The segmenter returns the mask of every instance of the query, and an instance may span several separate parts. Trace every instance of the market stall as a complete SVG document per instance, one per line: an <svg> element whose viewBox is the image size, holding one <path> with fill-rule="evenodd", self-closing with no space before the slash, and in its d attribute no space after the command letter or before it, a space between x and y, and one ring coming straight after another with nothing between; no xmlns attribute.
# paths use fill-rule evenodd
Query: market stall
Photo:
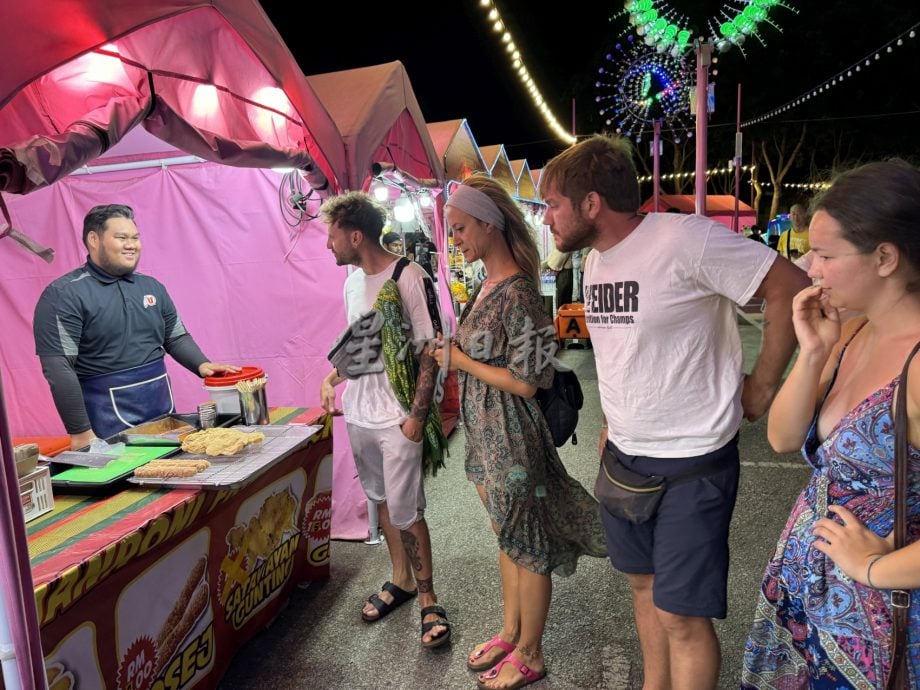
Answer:
<svg viewBox="0 0 920 690"><path fill-rule="evenodd" d="M443 203L455 186L474 173L488 173L488 167L483 159L469 125L466 119L452 120L428 124L428 130L437 154L442 162L447 180L444 193L439 197L438 203L443 215ZM473 287L473 268L467 266L463 256L454 249L452 234L445 227L441 245L445 247L445 264L448 274L454 313L459 314L461 305L465 304Z"/></svg>
<svg viewBox="0 0 920 690"><path fill-rule="evenodd" d="M275 408L271 414L272 430L294 432L295 439L258 473L235 486L196 486L197 478L161 480L162 489L129 486L108 496L59 495L54 510L28 523L28 541L47 673L55 688L132 688L139 690L191 687L215 687L239 648L278 614L294 587L328 576L332 447L330 418L318 409Z"/></svg>
<svg viewBox="0 0 920 690"><path fill-rule="evenodd" d="M269 165L296 166L311 196L300 205L313 211L323 196L341 188L334 171L344 166L344 148L336 128L316 98L274 27L254 0L173 1L150 4L53 0L39 4L5 3L0 8L0 42L15 57L0 74L0 193L0 261L5 265L0 287L5 338L0 358L0 448L3 458L2 479L3 611L15 653L3 656L3 673L8 687L43 687L45 677L18 486L11 458L11 435L41 436L61 432L31 344L31 314L43 285L84 261L79 232L84 212L93 204L118 202L133 205L145 234L144 269L167 283L199 343L213 358L250 363L262 357L272 380L269 395L273 403L303 404L315 399L321 376L313 373L335 333L324 334L325 310L345 276L320 275L330 264L324 251L324 229L305 221L293 229L285 224L278 203L278 180ZM155 153L134 153L92 168L100 154L115 154L118 143L138 125L169 145ZM182 373L175 375L177 404L189 406L202 399L201 382ZM59 646L52 633L43 631L46 652ZM90 164L93 175L68 175ZM65 569L64 577L76 577L81 568ZM249 168L232 168L202 161L216 161ZM234 495L245 501L247 488Z"/></svg>
<svg viewBox="0 0 920 690"><path fill-rule="evenodd" d="M660 194L659 203L657 210L654 205L654 198L649 198L641 206L639 210L641 213L660 212L675 212L689 214L695 213L695 195L676 195ZM731 195L706 195L706 202L705 215L731 229L735 211L735 197ZM754 224L756 220L756 214L753 208L744 202L738 201L739 226Z"/></svg>

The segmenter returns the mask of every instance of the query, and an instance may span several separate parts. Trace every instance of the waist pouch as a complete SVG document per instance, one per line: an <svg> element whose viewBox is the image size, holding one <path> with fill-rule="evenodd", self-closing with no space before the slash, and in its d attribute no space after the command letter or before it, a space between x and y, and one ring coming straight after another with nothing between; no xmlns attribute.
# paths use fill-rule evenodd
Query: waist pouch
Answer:
<svg viewBox="0 0 920 690"><path fill-rule="evenodd" d="M669 477L654 474L648 475L636 472L624 466L619 458L619 450L608 441L602 454L600 467L595 487L595 496L608 512L615 517L637 524L641 524L652 519L655 515L668 487L677 485L716 473L727 467L724 458L719 456L687 472Z"/></svg>

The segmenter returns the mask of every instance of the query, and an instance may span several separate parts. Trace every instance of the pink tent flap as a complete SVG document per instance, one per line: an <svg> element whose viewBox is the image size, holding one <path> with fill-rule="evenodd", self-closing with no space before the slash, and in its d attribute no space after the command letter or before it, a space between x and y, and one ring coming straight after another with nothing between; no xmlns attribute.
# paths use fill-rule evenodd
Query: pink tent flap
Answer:
<svg viewBox="0 0 920 690"><path fill-rule="evenodd" d="M255 0L165 0L129 4L112 0L49 0L36 4L16 2L0 4L0 41L16 58L0 73L0 191L24 193L55 181L107 150L138 122L163 140L205 159L245 167L291 166L304 168L314 189L342 187L335 173L345 167L344 145L334 123L310 88L283 41Z"/></svg>
<svg viewBox="0 0 920 690"><path fill-rule="evenodd" d="M347 159L346 175L338 177L348 189L363 189L368 183L373 162L387 162L420 180L433 179L431 187L442 187L444 178L443 166L436 152L404 67L400 61L380 65L317 75L307 76L307 81L333 118L345 143Z"/></svg>

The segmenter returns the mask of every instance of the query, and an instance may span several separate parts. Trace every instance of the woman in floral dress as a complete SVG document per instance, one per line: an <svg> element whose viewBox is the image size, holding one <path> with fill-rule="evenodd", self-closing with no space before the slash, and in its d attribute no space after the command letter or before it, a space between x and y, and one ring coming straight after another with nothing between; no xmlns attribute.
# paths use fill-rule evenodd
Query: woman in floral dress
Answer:
<svg viewBox="0 0 920 690"><path fill-rule="evenodd" d="M466 307L451 346L435 350L437 360L458 373L466 438L466 473L476 487L498 537L504 611L502 630L491 640L473 649L467 663L472 670L492 669L479 676L479 687L521 687L545 676L542 639L551 597L551 574L570 575L580 555L606 556L597 501L576 481L568 475L557 454L552 437L533 394L539 387L548 387L553 377L555 337L543 307L538 275L539 258L535 243L519 208L501 186L489 178L474 175L454 191L446 205L446 219L453 232L454 244L468 262L481 258L489 274Z"/></svg>
<svg viewBox="0 0 920 690"><path fill-rule="evenodd" d="M864 165L840 176L815 203L809 238L815 258L808 271L815 284L799 293L793 302L794 326L801 346L795 365L769 411L768 437L775 451L800 449L815 471L797 501L764 577L753 628L746 645L742 674L742 688L825 688L834 690L884 688L890 670L891 590L920 588L920 404L920 357L913 359L907 379L909 458L907 546L893 551L894 398L904 363L920 337L920 170L900 161ZM908 677L901 687L920 688L920 598L913 596L908 613ZM841 324L838 312L845 306L864 315Z"/></svg>

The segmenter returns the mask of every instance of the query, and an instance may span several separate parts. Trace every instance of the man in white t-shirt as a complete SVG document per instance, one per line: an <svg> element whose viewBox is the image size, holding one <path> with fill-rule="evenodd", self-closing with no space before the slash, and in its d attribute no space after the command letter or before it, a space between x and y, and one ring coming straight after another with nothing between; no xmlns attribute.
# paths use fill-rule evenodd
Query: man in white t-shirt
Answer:
<svg viewBox="0 0 920 690"><path fill-rule="evenodd" d="M326 412L337 413L334 388L349 376L342 400L347 429L360 480L368 499L378 504L378 516L392 563L392 579L365 602L361 618L368 623L377 621L418 594L422 615L422 644L427 647L438 647L450 639L450 627L443 608L438 605L433 585L430 534L424 517L425 499L423 484L423 431L436 386L437 364L426 347L420 353L414 400L408 415L401 405L382 364L373 367L369 357L364 371L356 376L333 368L321 385L321 401ZM363 192L350 192L326 201L319 211L328 228L328 246L338 264L358 267L345 281L344 292L348 322L354 326L368 315L384 283L392 277L400 259L382 246L379 239L386 217L386 211ZM407 262L396 282L402 306L402 323L411 326L410 343L430 342L434 336L424 282L428 276L418 264Z"/></svg>
<svg viewBox="0 0 920 690"><path fill-rule="evenodd" d="M736 496L739 468L737 437L742 416L753 421L766 412L796 345L791 319L791 298L809 282L805 274L765 245L755 243L704 217L673 214L638 215L639 188L629 142L596 135L568 149L544 166L540 184L547 207L545 219L561 252L593 247L585 262L584 289L586 321L595 351L604 424L599 445L603 463L596 494L612 494L601 506L610 560L630 581L644 665L644 687L715 688L718 681L721 649L710 618L725 618L728 559L728 531ZM744 377L735 308L754 297L766 300L762 349L750 376ZM636 486L668 480L657 507L638 515L634 503L617 498L603 483L610 472L618 472Z"/></svg>

